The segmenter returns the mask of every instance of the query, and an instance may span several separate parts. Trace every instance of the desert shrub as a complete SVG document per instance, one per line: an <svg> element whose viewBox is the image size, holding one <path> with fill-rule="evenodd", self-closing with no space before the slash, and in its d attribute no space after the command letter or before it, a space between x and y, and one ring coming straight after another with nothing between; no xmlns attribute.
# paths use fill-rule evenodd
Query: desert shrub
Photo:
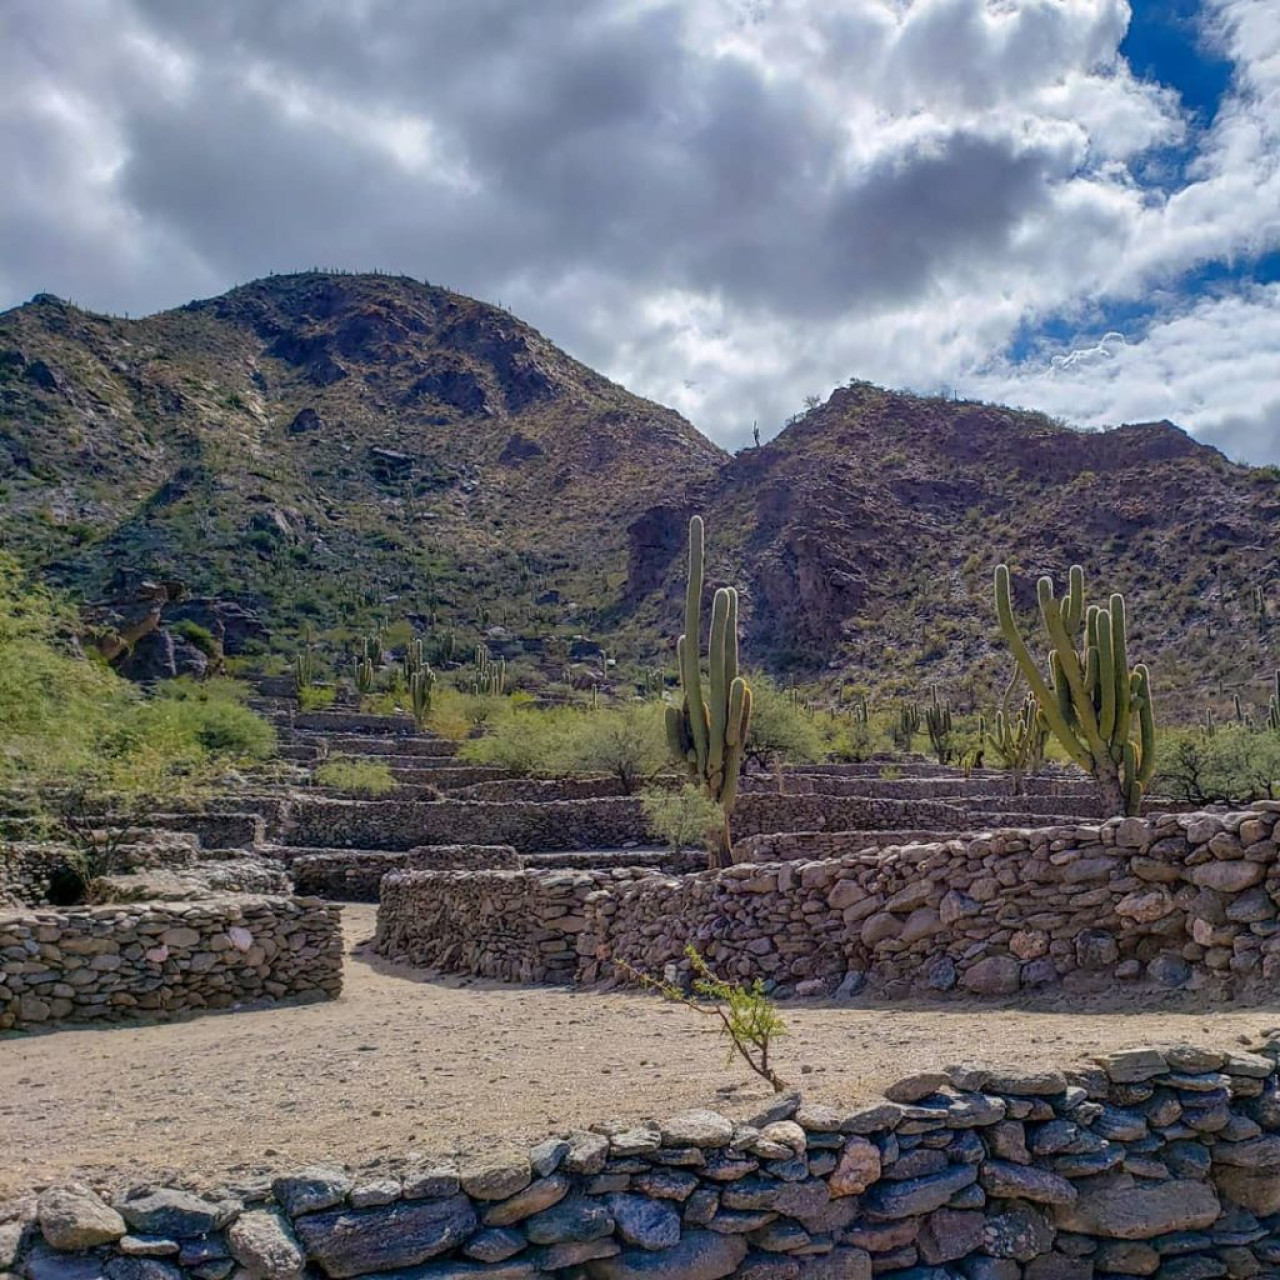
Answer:
<svg viewBox="0 0 1280 1280"><path fill-rule="evenodd" d="M186 676L160 682L156 688L156 698L181 701L216 702L244 704L250 695L250 688L241 681L222 676L199 680Z"/></svg>
<svg viewBox="0 0 1280 1280"><path fill-rule="evenodd" d="M499 708L483 736L466 740L459 751L460 758L470 763L501 768L518 777L541 776L559 776L568 770L567 749L571 721L579 714L569 709L541 710L511 705L511 700L498 698L492 701L507 704ZM487 697L478 700L466 695L466 701L490 701Z"/></svg>
<svg viewBox="0 0 1280 1280"><path fill-rule="evenodd" d="M332 706L335 700L336 692L332 686L305 686L297 689L297 696L299 707L304 712L324 710Z"/></svg>
<svg viewBox="0 0 1280 1280"><path fill-rule="evenodd" d="M664 722L665 709L660 702L648 702L572 715L564 720L557 769L566 772L602 772L611 774L620 783L623 793L629 795L642 783L656 775L668 762Z"/></svg>
<svg viewBox="0 0 1280 1280"><path fill-rule="evenodd" d="M723 810L700 788L688 782L680 791L652 790L642 793L643 808L650 827L677 854L687 847L706 847L714 842L723 823Z"/></svg>
<svg viewBox="0 0 1280 1280"><path fill-rule="evenodd" d="M395 781L389 766L382 762L351 757L337 756L320 764L314 771L314 780L318 785L365 797L382 796L395 789Z"/></svg>
<svg viewBox="0 0 1280 1280"><path fill-rule="evenodd" d="M1160 737L1157 769L1150 788L1151 793L1177 801L1196 804L1224 803L1243 804L1259 799L1273 799L1280 795L1280 734L1268 731L1255 732L1242 726L1231 725L1220 728L1211 737L1199 729L1166 730Z"/></svg>
<svg viewBox="0 0 1280 1280"><path fill-rule="evenodd" d="M828 748L819 719L805 708L797 705L770 678L760 675L752 675L750 681L753 698L751 720L745 756L762 768L771 768L780 763L811 763L826 757Z"/></svg>
<svg viewBox="0 0 1280 1280"><path fill-rule="evenodd" d="M171 629L208 657L217 659L220 655L220 645L213 633L206 628L190 619L184 619L173 624Z"/></svg>

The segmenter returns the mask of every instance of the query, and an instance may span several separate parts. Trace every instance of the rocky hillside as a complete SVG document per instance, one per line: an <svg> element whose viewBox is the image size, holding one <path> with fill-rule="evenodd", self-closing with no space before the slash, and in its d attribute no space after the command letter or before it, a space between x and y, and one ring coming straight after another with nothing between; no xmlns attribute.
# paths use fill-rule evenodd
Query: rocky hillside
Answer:
<svg viewBox="0 0 1280 1280"><path fill-rule="evenodd" d="M46 295L0 317L0 542L82 594L95 595L121 566L182 580L197 594L228 593L265 610L279 627L387 604L397 612L476 621L478 613L533 629L558 623L567 604L578 602L586 620L622 579L628 523L675 486L714 475L726 457L678 414L637 397L566 356L533 329L501 310L406 278L310 273L264 279L215 299L136 321L91 315Z"/></svg>
<svg viewBox="0 0 1280 1280"><path fill-rule="evenodd" d="M1072 562L1086 567L1086 590L1122 589L1129 598L1133 643L1155 663L1165 695L1198 707L1222 690L1251 686L1256 699L1280 658L1280 473L1236 465L1167 422L1124 426L1104 433L1081 433L1039 415L989 405L897 394L855 381L758 449L746 450L722 469L709 489L685 510L664 503L633 525L629 580L641 614L676 619L678 566L668 568L688 508L704 509L713 535L711 572L746 584L749 650L768 653L774 666L832 670L879 689L918 690L932 682L961 702L972 680L990 688L1003 680L1009 662L994 637L990 574L997 561L1008 558L1022 604L1034 606L1036 577L1047 572L1062 580ZM1268 618L1260 620L1253 595L1262 586Z"/></svg>
<svg viewBox="0 0 1280 1280"><path fill-rule="evenodd" d="M1031 412L892 393L855 381L766 444L730 459L674 412L638 398L573 360L507 312L403 277L308 274L270 278L140 321L95 316L44 295L0 318L0 540L54 580L92 598L125 568L184 581L196 595L229 597L263 613L278 631L383 613L483 629L500 623L536 650L542 635L583 631L616 638L623 656L653 662L676 627L686 518L697 509L709 518L711 576L743 586L749 655L774 667L836 684L844 674L877 690L918 692L932 682L955 698L1003 683L1006 661L993 642L989 579L995 561L1008 557L1027 605L1036 575L1083 563L1096 593L1106 584L1129 594L1135 644L1158 664L1158 690L1191 708L1238 686L1255 691L1280 659L1280 480L1275 469L1239 467L1166 422L1082 434ZM1254 589L1262 587L1268 617L1258 618Z"/></svg>

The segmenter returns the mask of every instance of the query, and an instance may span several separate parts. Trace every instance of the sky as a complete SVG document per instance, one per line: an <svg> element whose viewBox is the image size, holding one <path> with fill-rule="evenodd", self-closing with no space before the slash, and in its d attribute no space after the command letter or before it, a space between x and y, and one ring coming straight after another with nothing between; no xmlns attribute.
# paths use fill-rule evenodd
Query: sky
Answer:
<svg viewBox="0 0 1280 1280"><path fill-rule="evenodd" d="M2 0L0 25L0 309L46 290L94 310L139 315L217 293L257 276L317 266L398 271L506 306L575 356L640 393L676 408L728 449L776 432L805 402L853 378L1041 409L1084 427L1168 418L1240 460L1280 463L1280 3L1275 0L741 0L118 0Z"/></svg>

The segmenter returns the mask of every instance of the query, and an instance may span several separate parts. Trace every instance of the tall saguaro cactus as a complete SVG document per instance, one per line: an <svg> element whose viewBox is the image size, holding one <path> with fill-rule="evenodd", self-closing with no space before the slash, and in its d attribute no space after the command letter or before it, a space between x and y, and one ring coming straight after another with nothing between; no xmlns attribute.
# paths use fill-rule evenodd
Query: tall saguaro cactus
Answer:
<svg viewBox="0 0 1280 1280"><path fill-rule="evenodd" d="M1126 615L1123 595L1113 593L1107 607L1084 606L1083 570L1078 565L1071 568L1068 595L1056 600L1051 578L1043 577L1038 581L1037 595L1041 619L1049 639L1049 680L1043 675L1020 633L1013 612L1008 567L1000 564L995 571L995 599L1001 629L1050 729L1072 759L1096 779L1105 805L1116 814L1137 814L1155 766L1155 733L1149 671L1145 665L1128 666Z"/></svg>
<svg viewBox="0 0 1280 1280"><path fill-rule="evenodd" d="M700 658L701 610L704 564L704 526L701 517L693 516L689 528L689 562L684 631L676 645L682 692L681 704L666 707L667 741L672 755L685 763L690 776L721 808L724 817L719 850L710 858L713 866L724 866L731 860L730 817L736 796L750 723L752 696L746 680L738 673L738 595L734 588L721 588L714 594L710 626L706 693L705 697Z"/></svg>

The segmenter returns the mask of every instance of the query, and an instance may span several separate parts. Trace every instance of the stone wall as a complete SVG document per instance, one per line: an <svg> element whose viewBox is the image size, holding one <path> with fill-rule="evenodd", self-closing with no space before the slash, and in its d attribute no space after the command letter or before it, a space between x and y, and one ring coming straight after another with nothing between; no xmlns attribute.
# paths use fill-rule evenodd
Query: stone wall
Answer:
<svg viewBox="0 0 1280 1280"><path fill-rule="evenodd" d="M601 1124L522 1148L488 1148L459 1163L421 1158L353 1173L339 1166L312 1167L277 1179L251 1203L147 1185L107 1203L85 1188L50 1188L31 1204L29 1224L9 1235L12 1270L30 1280L97 1277L211 1280L232 1274L262 1280L314 1275L332 1280L385 1274L421 1280L537 1280L720 1280L1085 1280L1152 1275L1165 1280L1272 1277L1280 1273L1280 1099L1273 1044L1258 1052L1183 1047L1123 1052L1078 1069L1010 1072L958 1066L897 1082L884 1099L851 1110L786 1096L746 1124L703 1110L639 1124Z"/></svg>
<svg viewBox="0 0 1280 1280"><path fill-rule="evenodd" d="M348 710L326 710L307 712L292 712L281 718L281 722L296 730L341 735L375 736L417 736L419 731L414 720L408 716L391 716Z"/></svg>
<svg viewBox="0 0 1280 1280"><path fill-rule="evenodd" d="M336 997L343 981L340 908L307 898L227 896L186 903L148 903L0 914L0 1029L33 1029L86 1021L119 1021L225 1008L242 1001Z"/></svg>
<svg viewBox="0 0 1280 1280"><path fill-rule="evenodd" d="M818 773L789 773L784 775L784 793L789 794L823 794L905 799L933 799L942 800L995 797L1016 799L1011 776L1006 774L969 777L949 775L894 778ZM1067 796L1097 802L1097 788L1093 783L1053 778L1024 780L1023 796ZM743 791L778 793L778 784L776 776L752 775L743 779Z"/></svg>
<svg viewBox="0 0 1280 1280"><path fill-rule="evenodd" d="M1252 1001L1268 999L1280 974L1280 870L1274 831L1280 802L1244 812L1117 819L1103 824L1008 830L932 843L874 848L820 861L752 864L677 878L661 875L593 884L573 913L586 921L576 929L577 981L588 984L613 974L616 960L647 973L687 972L686 947L692 943L725 977L764 980L782 995L869 990L889 998L957 990L965 995L1006 996L1033 990L1113 991L1118 983ZM398 903L399 923L382 941L383 953L412 961L427 948L434 966L468 971L494 944L503 960L487 977L538 972L540 936L510 929L512 887L485 875L459 873L448 884L447 905L428 906L431 885L422 882L415 893L425 914L412 928L417 954L396 952L410 909ZM540 871L525 871L517 883L519 900L537 901ZM858 841L844 833L829 839Z"/></svg>
<svg viewBox="0 0 1280 1280"><path fill-rule="evenodd" d="M396 872L383 879L374 950L380 955L424 967L466 972L507 981L556 983L571 981L579 965L578 937L586 927L587 903L593 894L626 885L651 873L639 869L621 868L597 871Z"/></svg>
<svg viewBox="0 0 1280 1280"><path fill-rule="evenodd" d="M410 757L442 758L456 756L458 743L443 738L370 736L338 734L327 740L330 753L334 755L358 755L365 754Z"/></svg>
<svg viewBox="0 0 1280 1280"><path fill-rule="evenodd" d="M512 847L497 845L454 845L450 846L427 846L403 852L332 851L292 859L291 870L296 892L355 902L378 902L382 878L391 871L418 870L485 870L520 869L521 858Z"/></svg>
<svg viewBox="0 0 1280 1280"><path fill-rule="evenodd" d="M1115 819L1102 825L1002 831L986 836L858 853L827 861L740 866L679 880L659 876L592 899L582 949L595 947L602 964L586 963L579 979L590 982L618 959L649 973L684 964L684 948L692 943L726 976L765 979L802 993L865 985L890 997L930 990L1004 996L1035 989L1103 990L1144 981L1164 990L1191 989L1238 999L1267 999L1280 975L1280 869L1274 833L1280 803L1265 802L1246 812Z"/></svg>
<svg viewBox="0 0 1280 1280"><path fill-rule="evenodd" d="M288 844L390 850L445 843L510 844L521 852L614 848L652 839L639 797L618 797L576 801L491 803L448 800L438 802L348 801L305 797L293 801L285 826ZM906 829L971 830L980 819L955 805L924 801L882 800L864 797L749 795L741 797L733 816L735 839L765 832L807 830Z"/></svg>
<svg viewBox="0 0 1280 1280"><path fill-rule="evenodd" d="M50 904L60 885L65 885L75 872L77 852L71 845L55 842L14 841L0 843L0 901L15 905L41 906ZM130 870L157 867L188 868L197 860L199 845L194 834L140 829L131 833L129 840L118 846L116 865Z"/></svg>

